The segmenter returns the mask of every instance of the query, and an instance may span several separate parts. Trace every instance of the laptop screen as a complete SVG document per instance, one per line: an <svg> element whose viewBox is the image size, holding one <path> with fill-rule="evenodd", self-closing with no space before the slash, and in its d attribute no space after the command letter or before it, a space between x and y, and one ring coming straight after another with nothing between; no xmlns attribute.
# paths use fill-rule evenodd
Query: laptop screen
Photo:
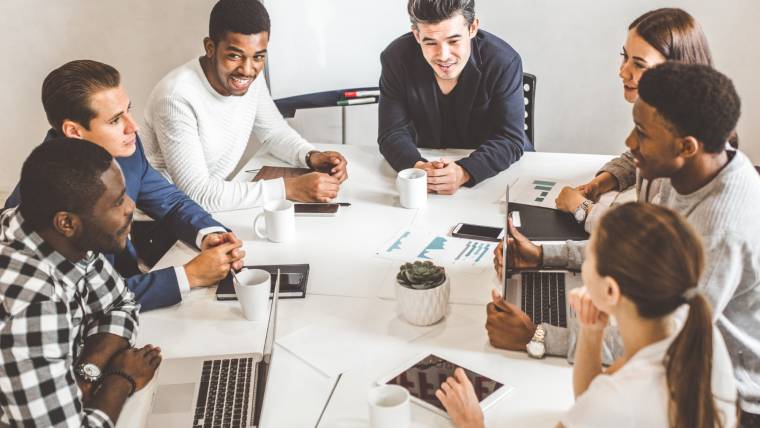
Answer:
<svg viewBox="0 0 760 428"><path fill-rule="evenodd" d="M267 330L266 334L262 359L258 364L258 372L256 382L257 387L255 391L253 418L253 425L258 427L260 424L261 413L263 408L264 400L272 354L274 345L277 316L277 309L278 305L281 279L280 270L278 269L276 274L276 278Z"/></svg>
<svg viewBox="0 0 760 428"><path fill-rule="evenodd" d="M510 216L509 211L509 185L507 185L505 195L505 224L504 228L505 232L503 236L503 247L502 251L503 261L503 283L502 298L506 299L507 293L507 288L508 280L510 273L508 266L507 252L508 250L509 228L509 220Z"/></svg>

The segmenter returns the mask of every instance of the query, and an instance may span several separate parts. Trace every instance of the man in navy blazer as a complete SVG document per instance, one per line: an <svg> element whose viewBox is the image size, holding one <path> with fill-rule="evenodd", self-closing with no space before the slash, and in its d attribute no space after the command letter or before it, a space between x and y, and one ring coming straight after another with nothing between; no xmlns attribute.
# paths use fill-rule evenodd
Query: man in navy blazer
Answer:
<svg viewBox="0 0 760 428"><path fill-rule="evenodd" d="M409 0L408 8L413 30L393 41L381 54L382 75L380 79L379 124L378 141L381 153L396 171L413 167L425 169L428 174L428 191L442 194L453 194L462 186L472 186L506 169L520 158L525 150L534 150L524 131L524 113L523 75L521 58L511 46L494 35L478 29L479 22L474 13L474 0ZM418 148L459 148L476 149L469 156L453 162L441 159L430 162L421 156Z"/></svg>
<svg viewBox="0 0 760 428"><path fill-rule="evenodd" d="M143 310L148 310L180 303L184 293L195 287L213 285L226 276L231 268L240 269L245 254L238 239L199 206L151 167L146 158L137 133L138 127L129 112L130 100L120 83L120 75L113 67L95 61L81 60L70 62L51 72L43 82L42 101L52 128L44 140L62 136L89 140L104 148L115 157L121 168L126 182L126 194L135 201L137 208L167 227L174 236L201 250L200 254L183 266L166 268L143 274L139 267L139 256L131 240L127 241L126 248L122 253L105 255L127 280L127 285L134 293ZM18 185L5 204L5 208L17 206L22 198Z"/></svg>

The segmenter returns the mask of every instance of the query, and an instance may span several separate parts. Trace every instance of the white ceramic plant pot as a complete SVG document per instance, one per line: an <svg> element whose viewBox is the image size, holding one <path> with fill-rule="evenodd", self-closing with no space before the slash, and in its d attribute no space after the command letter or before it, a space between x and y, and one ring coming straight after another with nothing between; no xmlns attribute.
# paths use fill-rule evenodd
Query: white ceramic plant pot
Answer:
<svg viewBox="0 0 760 428"><path fill-rule="evenodd" d="M412 324L420 326L425 326L433 324L439 321L445 316L447 312L450 294L450 283L448 274L443 283L435 288L423 290L418 290L405 287L396 282L396 297L400 307L402 316Z"/></svg>

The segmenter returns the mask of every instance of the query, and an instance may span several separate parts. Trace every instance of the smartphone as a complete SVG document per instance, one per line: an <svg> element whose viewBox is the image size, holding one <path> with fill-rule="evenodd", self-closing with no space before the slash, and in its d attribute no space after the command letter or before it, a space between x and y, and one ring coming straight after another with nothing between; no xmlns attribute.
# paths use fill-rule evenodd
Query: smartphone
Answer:
<svg viewBox="0 0 760 428"><path fill-rule="evenodd" d="M452 229L452 236L480 240L497 242L503 238L504 228L469 224L465 223L459 223Z"/></svg>
<svg viewBox="0 0 760 428"><path fill-rule="evenodd" d="M296 203L294 206L295 215L304 216L335 216L339 208L339 204L335 203Z"/></svg>

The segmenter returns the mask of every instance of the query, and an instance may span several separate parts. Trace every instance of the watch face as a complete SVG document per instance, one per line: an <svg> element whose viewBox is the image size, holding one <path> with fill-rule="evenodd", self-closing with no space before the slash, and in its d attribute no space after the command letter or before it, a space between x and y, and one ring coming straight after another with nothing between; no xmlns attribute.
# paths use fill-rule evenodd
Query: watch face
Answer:
<svg viewBox="0 0 760 428"><path fill-rule="evenodd" d="M96 365L92 364L86 364L82 366L82 371L84 375L90 378L97 378L101 375L101 371L100 370Z"/></svg>
<svg viewBox="0 0 760 428"><path fill-rule="evenodd" d="M575 211L574 216L577 222L582 222L585 218L586 211L582 208L584 207L580 207Z"/></svg>
<svg viewBox="0 0 760 428"><path fill-rule="evenodd" d="M527 344L526 348L529 355L535 357L543 357L545 352L545 347L544 343L532 341Z"/></svg>

